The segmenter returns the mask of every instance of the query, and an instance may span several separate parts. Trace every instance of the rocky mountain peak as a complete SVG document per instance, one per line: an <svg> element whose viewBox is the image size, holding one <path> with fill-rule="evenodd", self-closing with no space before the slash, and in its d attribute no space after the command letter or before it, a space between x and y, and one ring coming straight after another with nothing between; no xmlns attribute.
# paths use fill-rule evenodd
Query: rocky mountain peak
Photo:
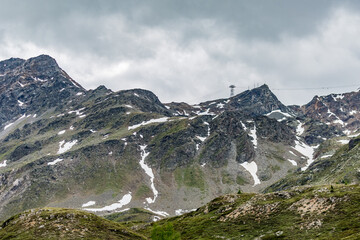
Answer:
<svg viewBox="0 0 360 240"><path fill-rule="evenodd" d="M41 55L36 57L28 59L24 64L24 68L35 73L47 74L48 75L51 73L61 70L56 61L56 60L51 57L47 55Z"/></svg>
<svg viewBox="0 0 360 240"><path fill-rule="evenodd" d="M301 107L302 112L304 113L306 117L312 118L332 126L336 126L342 129L346 134L350 134L355 131L360 127L359 116L360 118L360 92L358 91L351 92L340 94L331 94L324 96L316 96L307 104Z"/></svg>
<svg viewBox="0 0 360 240"><path fill-rule="evenodd" d="M47 55L41 55L39 56L25 60L17 58L13 58L0 62L0 125L14 118L19 117L24 114L38 113L44 111L50 107L54 107L62 105L65 101L69 101L70 97L83 95L86 91L83 87L72 79L65 71L61 69L53 58Z"/></svg>
<svg viewBox="0 0 360 240"><path fill-rule="evenodd" d="M266 84L261 86L241 93L231 98L230 106L234 109L240 110L239 109L247 111L255 115L262 115L270 112L276 110L280 110L286 113L291 113L292 111L279 101L275 95Z"/></svg>
<svg viewBox="0 0 360 240"><path fill-rule="evenodd" d="M7 60L5 60L0 62L0 74L4 74L8 71L10 71L22 65L25 61L24 59L16 58L11 58Z"/></svg>

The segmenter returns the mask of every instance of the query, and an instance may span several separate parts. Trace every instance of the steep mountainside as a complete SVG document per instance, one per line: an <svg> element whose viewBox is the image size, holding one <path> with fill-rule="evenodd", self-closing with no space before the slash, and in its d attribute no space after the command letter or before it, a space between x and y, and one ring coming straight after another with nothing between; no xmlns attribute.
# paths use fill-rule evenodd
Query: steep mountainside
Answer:
<svg viewBox="0 0 360 240"><path fill-rule="evenodd" d="M328 124L321 119L313 119L310 114L304 114L297 108L284 106L266 85L246 91L228 99L220 99L193 105L182 103L162 104L154 93L140 89L113 92L102 85L94 90L85 90L60 69L52 58L44 55L29 60L11 59L0 63L0 80L5 84L0 93L1 100L0 145L0 220L25 210L38 207L61 207L82 209L102 215L131 208L143 208L161 217L177 215L197 208L218 196L240 190L244 192L259 192L283 178L289 173L305 170L325 154L322 146L332 141L336 142L328 152L332 154L350 138L343 127L336 124Z"/></svg>

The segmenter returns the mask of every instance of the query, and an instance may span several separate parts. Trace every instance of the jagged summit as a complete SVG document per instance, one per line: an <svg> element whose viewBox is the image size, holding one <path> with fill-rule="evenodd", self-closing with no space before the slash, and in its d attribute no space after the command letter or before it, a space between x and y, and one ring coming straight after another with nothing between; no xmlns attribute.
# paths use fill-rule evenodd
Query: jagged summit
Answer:
<svg viewBox="0 0 360 240"><path fill-rule="evenodd" d="M350 134L355 131L360 127L360 121L358 120L360 116L360 109L359 105L360 101L360 92L358 91L351 92L340 94L331 94L324 96L316 96L307 104L301 107L301 111L302 111L304 115L310 118L315 119L328 125L336 126L342 129L345 133Z"/></svg>
<svg viewBox="0 0 360 240"><path fill-rule="evenodd" d="M65 101L69 101L69 97L83 94L87 91L83 87L72 79L65 71L61 69L53 58L47 55L41 55L39 56L25 60L17 58L13 58L0 62L0 125L24 114L29 114L44 111L50 107L55 107L64 104Z"/></svg>
<svg viewBox="0 0 360 240"><path fill-rule="evenodd" d="M224 111L241 111L249 115L257 116L267 114L275 110L277 110L287 114L292 114L293 111L280 102L277 98L272 92L266 84L261 86L250 90L247 90L232 97L223 99L219 99L200 103L199 105L194 105L195 109L192 109L187 106L183 104L172 103L168 105L172 108L176 108L179 113L184 113L184 109L188 114L203 112L211 112L215 114L218 114ZM182 111L181 107L185 107ZM201 111L198 111L200 107Z"/></svg>
<svg viewBox="0 0 360 240"><path fill-rule="evenodd" d="M286 113L291 112L285 105L281 103L278 99L272 92L266 84L264 85L241 93L231 98L230 106L233 108L251 112L254 114L259 115L268 113L274 110L280 110Z"/></svg>

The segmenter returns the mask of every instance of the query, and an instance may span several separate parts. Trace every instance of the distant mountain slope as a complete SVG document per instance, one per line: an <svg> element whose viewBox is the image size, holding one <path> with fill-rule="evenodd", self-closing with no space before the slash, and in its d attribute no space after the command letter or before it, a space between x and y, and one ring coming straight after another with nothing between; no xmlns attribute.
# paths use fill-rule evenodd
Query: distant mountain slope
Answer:
<svg viewBox="0 0 360 240"><path fill-rule="evenodd" d="M266 191L276 191L289 189L295 186L308 185L335 184L356 184L360 183L360 142L360 138L352 138L348 144L342 146L339 150L334 153L333 150L333 144L336 144L336 140L329 142L325 142L320 148L321 155L316 162L309 167L305 172L295 172L280 180L276 183L270 186ZM337 140L340 141L347 141L345 140Z"/></svg>
<svg viewBox="0 0 360 240"><path fill-rule="evenodd" d="M337 143L331 145L331 154L352 136L345 134L346 129L337 124L328 124L321 119L313 119L300 111L300 107L285 107L266 85L249 90L227 99L219 99L193 105L182 103L162 104L154 93L141 89L126 90L114 92L101 85L93 90L85 90L62 71L51 57L42 55L28 60L12 59L1 62L1 80L5 85L0 94L6 100L1 100L3 119L0 125L0 220L27 209L42 207L61 207L82 209L102 215L131 208L143 208L161 217L172 216L195 209L218 196L240 190L244 192L260 192L292 172L305 170L325 155L323 146L332 141Z"/></svg>
<svg viewBox="0 0 360 240"><path fill-rule="evenodd" d="M360 123L359 119L360 115L360 91L355 91L357 92L352 92L340 94L332 94L325 96L316 96L307 104L301 107L301 109L305 116L312 119L320 121L329 125L335 125L341 128L347 134L351 134L351 132L358 130L360 127Z"/></svg>

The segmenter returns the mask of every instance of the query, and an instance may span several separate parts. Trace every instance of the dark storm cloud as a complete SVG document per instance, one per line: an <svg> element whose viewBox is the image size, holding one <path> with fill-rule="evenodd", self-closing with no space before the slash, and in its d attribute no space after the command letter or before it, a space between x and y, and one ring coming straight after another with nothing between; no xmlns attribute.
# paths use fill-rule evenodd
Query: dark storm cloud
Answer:
<svg viewBox="0 0 360 240"><path fill-rule="evenodd" d="M357 83L357 77L360 73L360 47L357 40L360 36L359 25L359 3L355 1L294 1L285 0L233 1L198 0L194 1L139 1L135 0L123 1L112 0L102 1L89 0L85 1L51 1L47 0L19 1L0 0L0 58L18 57L27 58L44 53L54 56L65 70L85 87L90 89L102 84L114 90L139 87L154 91L164 101L184 101L195 102L228 96L228 84L234 84L238 86L237 92L261 83L266 83L275 89L348 85ZM329 93L321 90L292 92L280 90L276 92L282 101L288 104L308 102L312 95ZM335 91L347 91L352 89L335 89Z"/></svg>

